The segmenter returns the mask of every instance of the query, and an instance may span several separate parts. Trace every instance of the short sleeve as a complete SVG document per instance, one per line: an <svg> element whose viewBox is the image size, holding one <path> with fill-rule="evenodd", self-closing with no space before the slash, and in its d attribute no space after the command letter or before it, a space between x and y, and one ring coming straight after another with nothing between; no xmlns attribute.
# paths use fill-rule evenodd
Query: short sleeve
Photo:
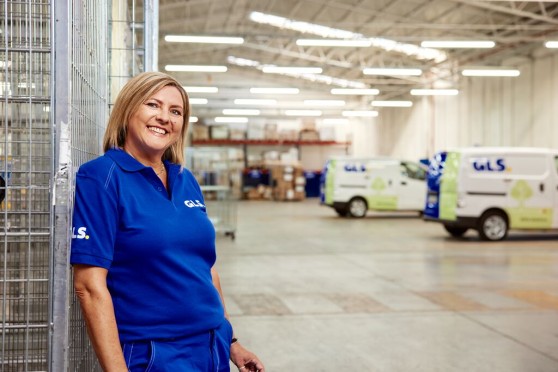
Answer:
<svg viewBox="0 0 558 372"><path fill-rule="evenodd" d="M116 192L110 186L108 182L103 183L96 179L77 172L73 216L72 238L70 264L84 264L106 268L110 268L113 259L115 239L118 223L118 209Z"/></svg>

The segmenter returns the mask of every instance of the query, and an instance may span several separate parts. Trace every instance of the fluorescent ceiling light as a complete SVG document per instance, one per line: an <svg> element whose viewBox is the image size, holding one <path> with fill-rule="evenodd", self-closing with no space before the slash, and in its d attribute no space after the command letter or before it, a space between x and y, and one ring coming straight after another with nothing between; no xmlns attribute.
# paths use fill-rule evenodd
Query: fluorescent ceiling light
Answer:
<svg viewBox="0 0 558 372"><path fill-rule="evenodd" d="M457 95L459 90L455 89L413 89L410 91L411 95L427 95L431 96L444 95L450 96L448 95Z"/></svg>
<svg viewBox="0 0 558 372"><path fill-rule="evenodd" d="M183 86L187 93L218 93L218 87L214 87L192 86Z"/></svg>
<svg viewBox="0 0 558 372"><path fill-rule="evenodd" d="M492 48L495 46L495 42L491 41L423 41L421 44L422 47L435 48Z"/></svg>
<svg viewBox="0 0 558 372"><path fill-rule="evenodd" d="M399 76L419 76L423 73L421 69L411 68L363 68L363 74L368 75L378 75Z"/></svg>
<svg viewBox="0 0 558 372"><path fill-rule="evenodd" d="M372 41L364 39L311 39L298 39L296 42L297 45L302 46L324 46L347 47L369 47L372 45Z"/></svg>
<svg viewBox="0 0 558 372"><path fill-rule="evenodd" d="M164 39L168 42L198 43L205 43L228 44L243 44L245 40L241 37L227 37L205 36L183 35L167 35Z"/></svg>
<svg viewBox="0 0 558 372"><path fill-rule="evenodd" d="M289 73L310 74L320 74L323 70L319 67L289 67L269 66L264 66L261 70L265 73L276 73L280 74L285 73Z"/></svg>
<svg viewBox="0 0 558 372"><path fill-rule="evenodd" d="M413 44L401 43L396 41L383 38L368 38L361 34L311 23L303 22L269 14L258 12L252 12L249 16L252 21L262 24L265 24L283 29L287 29L309 34L317 35L325 38L366 40L371 42L371 46L376 47L391 52L396 52L405 54L416 58L420 60L433 60L437 62L445 61L447 58L446 54L435 49L421 47Z"/></svg>
<svg viewBox="0 0 558 372"><path fill-rule="evenodd" d="M190 116L189 121L190 123L194 123L198 122L198 117L194 116Z"/></svg>
<svg viewBox="0 0 558 372"><path fill-rule="evenodd" d="M548 42L544 42L546 43L544 44L546 48L558 48L558 41L546 41Z"/></svg>
<svg viewBox="0 0 558 372"><path fill-rule="evenodd" d="M208 99L204 98L189 98L189 103L192 105L204 105L208 103Z"/></svg>
<svg viewBox="0 0 558 372"><path fill-rule="evenodd" d="M320 116L322 115L322 111L318 110L285 110L285 115L288 116L314 116L312 117Z"/></svg>
<svg viewBox="0 0 558 372"><path fill-rule="evenodd" d="M233 104L242 105L275 105L277 104L277 100L271 99L235 99Z"/></svg>
<svg viewBox="0 0 558 372"><path fill-rule="evenodd" d="M368 86L366 84L359 81L354 81L318 74L311 74L289 73L283 73L283 75L306 80L314 82L318 82L323 83L329 85L334 85L342 87L357 88L365 88ZM266 65L262 64L258 61L251 60L243 58L239 58L232 56L228 56L227 59L228 63L244 67L250 67L255 68L261 70L266 66L274 66L272 65Z"/></svg>
<svg viewBox="0 0 558 372"><path fill-rule="evenodd" d="M374 101L370 104L375 107L412 107L413 103L412 101L401 101L390 100L386 101Z"/></svg>
<svg viewBox="0 0 558 372"><path fill-rule="evenodd" d="M346 102L343 100L304 100L304 105L323 106L332 106L336 107L345 106Z"/></svg>
<svg viewBox="0 0 558 372"><path fill-rule="evenodd" d="M516 77L520 75L520 71L515 69L465 69L461 72L463 76L469 76L490 77Z"/></svg>
<svg viewBox="0 0 558 372"><path fill-rule="evenodd" d="M355 111L344 111L343 110L342 115L346 117L377 117L379 112L375 111L353 110Z"/></svg>
<svg viewBox="0 0 558 372"><path fill-rule="evenodd" d="M185 72L226 72L228 67L224 66L220 66L200 65L166 65L165 68L166 71Z"/></svg>
<svg viewBox="0 0 558 372"><path fill-rule="evenodd" d="M254 109L223 109L222 113L225 115L242 115L255 116L260 115L260 110Z"/></svg>
<svg viewBox="0 0 558 372"><path fill-rule="evenodd" d="M340 118L325 118L327 119L323 119L322 122L324 124L343 125L350 123L348 119Z"/></svg>
<svg viewBox="0 0 558 372"><path fill-rule="evenodd" d="M376 95L380 94L378 89L356 88L333 88L330 92L335 95Z"/></svg>
<svg viewBox="0 0 558 372"><path fill-rule="evenodd" d="M248 118L246 117L215 117L214 120L217 123L246 123L248 122Z"/></svg>
<svg viewBox="0 0 558 372"><path fill-rule="evenodd" d="M297 88L258 88L254 87L256 88L250 88L250 93L255 94L299 94L299 89Z"/></svg>

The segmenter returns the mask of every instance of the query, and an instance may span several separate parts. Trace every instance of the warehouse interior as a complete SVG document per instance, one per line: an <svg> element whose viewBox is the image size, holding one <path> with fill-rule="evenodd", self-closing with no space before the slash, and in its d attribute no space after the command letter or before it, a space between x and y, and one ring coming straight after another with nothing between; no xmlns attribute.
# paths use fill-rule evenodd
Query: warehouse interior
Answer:
<svg viewBox="0 0 558 372"><path fill-rule="evenodd" d="M268 372L298 369L313 371L361 370L374 372L441 371L513 372L558 370L558 225L550 229L512 230L505 238L487 242L473 228L453 236L440 224L425 221L423 207L429 199L424 190L414 197L419 206L402 210L365 210L360 216L326 206L326 171L332 159L353 160L348 169L357 172L371 159L404 162L407 176L420 166L415 182L426 190L425 174L438 153L469 148L532 149L551 154L545 191L551 203L544 211L558 222L558 104L558 2L542 0L145 0L112 1L4 0L0 7L0 192L1 326L0 371L100 371L72 288L69 254L74 176L80 164L102 154L101 140L112 104L123 83L141 71L159 70L177 78L189 93L191 109L186 164L200 182L209 216L217 232L217 262L225 303L238 339L264 362Z"/></svg>

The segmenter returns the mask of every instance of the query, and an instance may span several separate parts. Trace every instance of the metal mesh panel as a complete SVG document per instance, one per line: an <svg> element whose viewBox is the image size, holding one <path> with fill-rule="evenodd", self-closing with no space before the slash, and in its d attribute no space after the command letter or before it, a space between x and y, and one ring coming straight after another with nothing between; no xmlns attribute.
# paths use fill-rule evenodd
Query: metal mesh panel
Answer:
<svg viewBox="0 0 558 372"><path fill-rule="evenodd" d="M50 1L3 1L0 11L0 175L3 179L3 200L0 206L0 261L2 265L0 269L1 323L2 328L0 358L0 371L12 371L45 370L47 356L48 312L49 242L51 226L50 197L50 176L52 169L51 131L49 122L50 34Z"/></svg>
<svg viewBox="0 0 558 372"><path fill-rule="evenodd" d="M83 163L96 157L101 153L101 142L107 120L108 110L107 54L108 14L109 9L106 3L81 0L72 2L71 9L71 66L70 77L72 82L70 97L70 146L71 160L74 172ZM99 365L89 342L77 299L71 285L67 287L69 291L68 358L67 366L69 371L100 371ZM69 197L73 195L71 191Z"/></svg>

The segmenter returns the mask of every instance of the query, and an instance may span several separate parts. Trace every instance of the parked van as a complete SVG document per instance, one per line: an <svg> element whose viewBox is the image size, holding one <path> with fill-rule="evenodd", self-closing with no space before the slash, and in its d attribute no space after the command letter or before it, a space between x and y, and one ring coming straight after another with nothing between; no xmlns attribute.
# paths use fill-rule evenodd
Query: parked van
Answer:
<svg viewBox="0 0 558 372"><path fill-rule="evenodd" d="M321 193L321 203L331 207L341 216L364 217L368 210L389 211L414 210L422 213L426 188L425 180L426 176L426 167L419 163L408 161L403 161L387 158L371 158L338 157L329 159L322 174Z"/></svg>
<svg viewBox="0 0 558 372"><path fill-rule="evenodd" d="M437 154L433 157L428 171L427 182L428 187L426 205L424 211L424 220L441 222L449 234L456 237L462 236L469 229L476 229L483 240L497 241L505 238L510 229L535 230L545 230L558 229L558 150L536 148L476 147L474 148L463 148Z"/></svg>

